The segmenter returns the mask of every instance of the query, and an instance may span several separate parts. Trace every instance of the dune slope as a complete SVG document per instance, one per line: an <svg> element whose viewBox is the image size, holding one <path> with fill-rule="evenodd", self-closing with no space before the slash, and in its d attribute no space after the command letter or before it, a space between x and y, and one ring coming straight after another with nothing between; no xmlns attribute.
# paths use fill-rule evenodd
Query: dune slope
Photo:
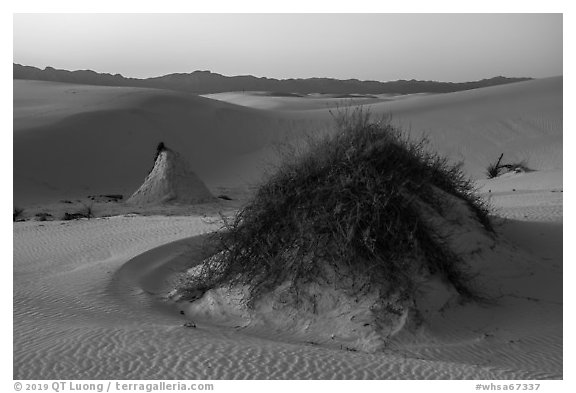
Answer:
<svg viewBox="0 0 576 393"><path fill-rule="evenodd" d="M132 194L152 166L154 147L161 141L173 147L190 162L193 169L208 186L234 182L244 185L259 179L262 169L262 158L272 142L299 135L299 130L313 130L332 121L325 98L273 97L259 94L240 97L232 93L232 101L237 98L243 106L176 92L141 88L85 86L48 82L15 80L14 85L14 196L18 204L84 196L91 193L119 193ZM527 165L538 170L562 170L562 77L557 77L453 93L424 96L410 96L392 100L362 99L375 115L392 114L395 120L416 135L427 134L434 149L456 161L463 161L465 171L473 177L482 178L487 165L504 152L504 162L526 161Z"/></svg>
<svg viewBox="0 0 576 393"><path fill-rule="evenodd" d="M414 136L427 135L434 149L456 161L463 161L465 170L474 178L482 178L487 165L504 153L504 162L516 162L524 160L534 169L543 170L562 169L562 99L563 77L555 77L452 93L428 95L417 95L356 99L356 103L366 105L375 116L392 114L393 120L405 128ZM225 93L210 95L209 97L249 107L279 110L305 118L330 120L329 108L353 104L346 100L306 97L268 97L257 92L247 93Z"/></svg>
<svg viewBox="0 0 576 393"><path fill-rule="evenodd" d="M497 297L491 306L453 304L432 282L425 292L437 295L420 299L421 309L429 311L422 329L400 333L383 352L369 354L296 341L281 331L262 331L226 326L194 314L185 315L164 296L174 285L175 274L206 258L201 246L205 235L220 226L215 217L145 217L123 216L91 220L14 223L13 236L13 379L354 379L563 379L562 218L562 78L553 78L440 96L416 97L372 106L375 113L393 112L398 120L429 133L433 144L456 159L465 158L465 168L479 178L486 164L504 151L506 159L524 158L539 171L478 182L485 197L490 199L499 217L497 228L502 235L503 249L487 251L476 266L486 289ZM250 156L303 118L312 125L330 118L326 110L293 111L285 118L276 112L253 110L180 93L148 89L90 87L43 82L15 81L14 136L14 194L16 201L40 200L93 193L133 193L153 165L154 149L160 140L179 149L206 183L209 171L224 173L234 178L244 170L224 158ZM197 325L196 329L182 326L192 318Z"/></svg>
<svg viewBox="0 0 576 393"><path fill-rule="evenodd" d="M370 106L374 113L391 113L396 121L410 128L415 134L424 133L428 135L434 148L438 151L464 163L464 167L473 178L484 177L484 172L488 163L496 161L500 154L504 152L504 163L510 163L525 160L529 167L539 170L562 169L562 77L557 77L455 93L423 97L418 97L387 103L381 103Z"/></svg>
<svg viewBox="0 0 576 393"><path fill-rule="evenodd" d="M218 173L231 177L240 176L235 171L234 159L253 153L284 132L293 130L293 124L264 112L199 97L190 94L148 89L82 86L30 81L14 81L14 197L17 202L40 201L52 198L71 198L97 193L119 193L130 194L135 191L152 167L156 145L161 141L184 156L202 179Z"/></svg>
<svg viewBox="0 0 576 393"><path fill-rule="evenodd" d="M114 218L71 222L15 223L14 231L14 379L21 379L426 379L533 379L562 377L562 346L561 249L553 240L561 237L562 226L554 223L509 222L502 229L516 252L484 266L486 277L493 288L501 286L502 296L493 307L455 305L444 313L436 308L443 303L431 301L423 305L430 309L429 321L419 335L400 337L384 352L370 354L295 342L280 331L252 331L222 326L192 315L181 315L175 306L161 298L174 284L174 273L191 264L201 262L205 255L202 249L202 234L215 229L215 224L197 217L116 217ZM196 325L195 329L182 326L192 317ZM526 237L536 230L542 235Z"/></svg>

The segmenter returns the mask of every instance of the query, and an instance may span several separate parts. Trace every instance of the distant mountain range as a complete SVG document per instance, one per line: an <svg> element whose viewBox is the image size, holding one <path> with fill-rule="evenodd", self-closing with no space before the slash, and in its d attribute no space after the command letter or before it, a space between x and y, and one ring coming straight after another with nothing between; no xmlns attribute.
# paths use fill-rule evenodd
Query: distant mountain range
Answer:
<svg viewBox="0 0 576 393"><path fill-rule="evenodd" d="M127 78L119 74L99 73L89 70L68 71L47 67L43 70L32 66L25 66L13 63L13 79L39 80L91 85L144 87L183 91L198 94L204 94L234 91L265 91L283 94L293 93L302 94L316 93L339 94L382 94L445 93L524 81L533 78L509 78L500 76L473 82L462 82L458 83L448 82L409 80L402 80L386 82L372 81L362 81L355 79L340 80L329 78L278 79L250 76L234 76L230 77L208 71L195 71L191 73L176 73L163 76L143 79Z"/></svg>

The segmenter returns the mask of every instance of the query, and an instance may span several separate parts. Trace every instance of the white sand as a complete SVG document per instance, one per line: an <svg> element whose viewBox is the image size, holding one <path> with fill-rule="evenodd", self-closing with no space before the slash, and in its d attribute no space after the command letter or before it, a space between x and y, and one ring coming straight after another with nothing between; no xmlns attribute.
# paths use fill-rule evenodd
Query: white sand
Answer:
<svg viewBox="0 0 576 393"><path fill-rule="evenodd" d="M351 98L340 98L336 95L318 94L314 94L297 97L270 96L259 92L228 92L202 95L203 97L247 107L260 109L280 111L294 111L333 108L340 106L358 105L381 102L391 100L404 98L408 96L400 96L384 95L371 97Z"/></svg>
<svg viewBox="0 0 576 393"><path fill-rule="evenodd" d="M445 94L401 96L366 100L366 106L375 116L393 114L393 120L416 135L424 133L428 136L434 149L456 161L464 161L464 168L474 178L483 177L487 164L496 160L504 152L504 163L524 160L535 169L549 170L562 168L562 77L555 77ZM209 96L248 107L276 110L270 112L289 114L294 117L328 121L331 117L329 110L339 104L346 104L345 100L302 97L268 97L253 93L221 93Z"/></svg>
<svg viewBox="0 0 576 393"><path fill-rule="evenodd" d="M463 161L466 172L474 178L483 178L487 163L496 161L500 154L504 153L503 163L512 163L524 160L530 168L541 170L554 170L562 168L563 147L562 120L562 77L529 81L441 95L417 97L389 103L374 104L370 107L374 113L392 113L395 121L413 130L415 134L424 133L428 136L434 149L456 161Z"/></svg>
<svg viewBox="0 0 576 393"><path fill-rule="evenodd" d="M259 102L298 101L297 110L260 110L182 93L150 89L85 86L37 81L15 80L14 85L14 197L17 204L54 202L59 199L74 199L96 194L118 194L131 195L140 185L152 166L155 148L161 140L187 158L192 168L214 193L215 186L243 187L261 178L263 160L269 157L269 144L299 136L303 130L315 130L333 121L328 109L318 109L317 100L327 100L334 106L334 99L319 98L273 97L245 94L244 100L252 97ZM483 177L486 166L504 152L504 163L526 159L529 166L539 170L562 169L562 78L558 77L440 95L415 95L391 100L379 99L369 106L374 114L393 113L395 120L413 129L413 133L428 132L433 147L457 161L463 160L466 171L475 178Z"/></svg>
<svg viewBox="0 0 576 393"><path fill-rule="evenodd" d="M168 149L163 149L157 156L154 166L143 183L128 200L128 203L139 204L164 204L168 203L187 204L194 204L205 203L213 200L214 198L204 184L189 167L184 158L175 151Z"/></svg>
<svg viewBox="0 0 576 393"><path fill-rule="evenodd" d="M14 224L14 379L183 378L364 378L419 379L428 378L521 379L562 378L562 134L561 79L551 79L438 96L415 97L383 105L378 110L392 109L417 127L433 130L433 143L444 142L442 150L465 156L468 170L479 178L487 162L505 151L505 158L526 156L536 172L479 181L480 189L495 207L504 245L499 250L486 250L476 260L486 291L499 296L494 306L446 304L447 298L433 285L426 291L437 294L420 300L422 307L430 310L422 330L399 333L385 352L369 354L300 343L282 332L235 329L194 317L197 329L182 327L189 317L161 298L174 284L174 273L202 260L199 235L216 229L218 220L195 217L124 217L66 222L23 222ZM183 155L220 146L220 156L260 151L270 139L266 130L281 121L276 112L259 111L180 94L142 89L75 87L44 82L15 81L15 101L24 100L30 108L15 108L14 167L14 197L47 199L99 190L109 193L136 189L151 166L155 146L159 141L184 147ZM293 120L300 116L313 121L326 117L326 110L291 111ZM26 99L19 97L19 87L31 88ZM47 100L55 105L44 111ZM206 141L199 149L193 144ZM101 160L102 151L110 156Z"/></svg>
<svg viewBox="0 0 576 393"><path fill-rule="evenodd" d="M16 223L14 229L14 379L176 378L180 379L221 378L473 378L484 379L507 378L560 378L562 374L562 224L545 216L547 223L508 221L501 229L516 250L504 259L488 260L482 270L485 280L500 288L502 296L494 307L470 306L455 307L443 314L431 310L429 324L416 336L399 337L385 353L369 354L295 343L280 332L261 332L261 337L224 327L196 318L197 329L183 327L186 317L157 297L175 284L169 278L186 263L200 260L197 237L142 253L159 245L212 230L216 227L199 217L115 217L109 219L87 220L72 222ZM542 197L536 205L548 203L550 198Z"/></svg>
<svg viewBox="0 0 576 393"><path fill-rule="evenodd" d="M156 146L161 141L185 157L193 170L208 186L223 181L227 184L242 183L251 176L243 167L246 161L254 167L251 157L270 142L298 128L297 120L183 93L150 89L86 86L36 81L14 80L14 200L19 204L52 202L59 199L74 199L96 194L123 194L128 197L140 186L153 165Z"/></svg>

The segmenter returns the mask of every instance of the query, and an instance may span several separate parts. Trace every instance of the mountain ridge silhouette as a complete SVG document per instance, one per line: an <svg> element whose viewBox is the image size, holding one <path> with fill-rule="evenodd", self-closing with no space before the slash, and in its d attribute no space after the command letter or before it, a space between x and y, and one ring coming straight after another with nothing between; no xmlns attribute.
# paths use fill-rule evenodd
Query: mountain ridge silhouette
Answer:
<svg viewBox="0 0 576 393"><path fill-rule="evenodd" d="M513 78L500 76L469 82L448 82L413 80L401 80L384 82L369 80L348 79L344 80L331 78L279 79L248 75L234 76L226 76L208 71L194 71L190 73L173 73L162 76L141 79L125 77L120 74L100 73L90 70L81 70L71 71L49 67L44 69L13 63L13 79L41 80L46 81L105 86L145 87L187 92L197 94L205 94L235 91L266 91L278 93L290 93L307 94L314 93L337 94L403 94L426 93L444 93L460 91L524 81L534 79L525 77Z"/></svg>

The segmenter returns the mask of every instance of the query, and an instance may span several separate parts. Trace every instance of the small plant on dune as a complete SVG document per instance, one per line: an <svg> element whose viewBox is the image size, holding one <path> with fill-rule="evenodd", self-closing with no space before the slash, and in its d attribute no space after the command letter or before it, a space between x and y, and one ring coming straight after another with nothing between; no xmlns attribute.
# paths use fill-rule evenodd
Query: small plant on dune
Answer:
<svg viewBox="0 0 576 393"><path fill-rule="evenodd" d="M25 209L18 207L15 206L13 209L13 222L15 222L21 218Z"/></svg>
<svg viewBox="0 0 576 393"><path fill-rule="evenodd" d="M83 207L80 211L77 212L77 214L79 214L89 219L94 217L93 204L89 203L89 204L82 203Z"/></svg>
<svg viewBox="0 0 576 393"><path fill-rule="evenodd" d="M502 167L500 163L503 157L503 152L495 163L490 163L486 169L486 174L489 179L491 179L499 176L501 172Z"/></svg>
<svg viewBox="0 0 576 393"><path fill-rule="evenodd" d="M248 305L286 282L297 293L302 285L311 282L337 283L355 277L361 277L354 290L360 293L370 288L379 288L380 293L395 293L406 299L413 297L422 271L440 275L466 299L480 299L462 258L452 251L446 239L436 231L423 211L422 203L441 215L452 209L442 195L448 194L464 201L487 231L492 232L487 206L476 194L472 182L465 177L460 167L449 163L446 159L427 150L427 140L411 141L387 120L373 121L370 114L360 109L346 109L336 116L336 132L309 143L308 148L300 154L289 156L257 191L252 201L227 222L217 241L222 251L214 263L203 264L200 274L190 280L190 287L205 290L223 285L243 285L249 289Z"/></svg>
<svg viewBox="0 0 576 393"><path fill-rule="evenodd" d="M486 172L487 178L490 179L500 176L503 172L503 171L520 173L521 172L532 172L534 169L529 168L525 159L518 162L506 164L501 164L502 159L504 154L502 153L497 161L488 165Z"/></svg>
<svg viewBox="0 0 576 393"><path fill-rule="evenodd" d="M85 218L89 219L95 217L94 215L93 206L92 204L88 204L82 203L83 207L82 209L81 209L75 213L71 213L65 212L63 217L61 218L66 221L73 220L75 220Z"/></svg>

